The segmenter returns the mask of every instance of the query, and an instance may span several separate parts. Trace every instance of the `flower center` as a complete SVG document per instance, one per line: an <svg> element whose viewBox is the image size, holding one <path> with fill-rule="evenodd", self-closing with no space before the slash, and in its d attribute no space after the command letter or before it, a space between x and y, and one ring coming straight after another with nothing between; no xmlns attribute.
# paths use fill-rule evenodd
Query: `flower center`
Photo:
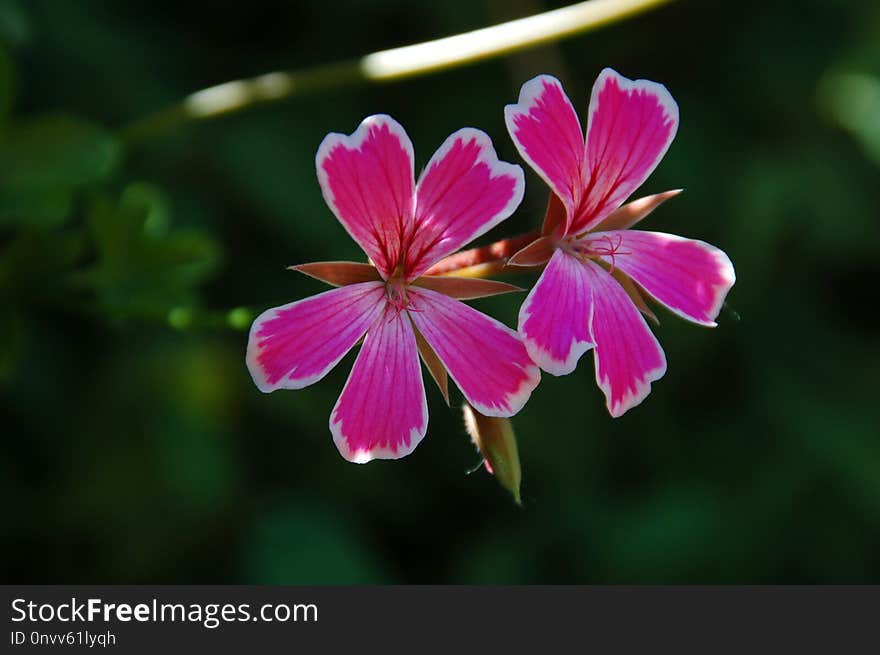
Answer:
<svg viewBox="0 0 880 655"><path fill-rule="evenodd" d="M564 247L580 258L589 258L610 264L610 272L614 271L616 264L616 257L620 255L627 255L632 253L621 248L623 239L621 235L612 235L606 234L591 238L579 239L566 238Z"/></svg>
<svg viewBox="0 0 880 655"><path fill-rule="evenodd" d="M388 304L396 309L395 317L399 315L401 311L422 311L415 307L408 293L408 285L405 280L402 265L398 265L386 281L385 286L386 297Z"/></svg>
<svg viewBox="0 0 880 655"><path fill-rule="evenodd" d="M409 300L407 292L407 286L402 277L398 276L393 276L387 280L385 285L386 289L386 296L389 303L400 311L407 309L409 305Z"/></svg>

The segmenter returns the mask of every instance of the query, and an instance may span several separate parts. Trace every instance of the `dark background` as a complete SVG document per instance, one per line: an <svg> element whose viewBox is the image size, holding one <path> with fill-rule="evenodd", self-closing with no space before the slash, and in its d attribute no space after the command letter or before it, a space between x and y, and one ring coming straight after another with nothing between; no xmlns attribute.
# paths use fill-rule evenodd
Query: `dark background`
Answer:
<svg viewBox="0 0 880 655"><path fill-rule="evenodd" d="M880 343L874 320L880 267L880 5L861 1L726 3L685 1L563 43L508 58L389 85L339 89L254 109L210 122L172 126L137 143L126 143L119 130L200 88L245 76L342 60L385 48L456 33L563 4L531 1L224 2L0 0L0 525L4 581L94 583L463 583L880 582ZM645 227L703 239L727 251L739 277L714 331L692 326L663 311L658 333L670 366L645 403L616 421L607 415L588 354L574 375L545 379L515 422L523 465L522 509L483 471L465 474L478 460L460 419L427 381L431 419L427 438L408 459L357 466L339 457L326 424L354 357L351 353L325 380L305 390L262 395L243 366L248 324L256 312L321 291L321 285L283 269L294 262L362 257L325 206L315 178L314 151L327 131L351 132L368 113L390 113L407 127L421 167L449 133L468 124L487 130L504 160L520 161L504 129L502 110L526 79L545 71L561 78L583 118L592 81L604 66L666 84L681 107L680 134L643 193L685 186L686 192L650 216ZM515 216L482 241L534 228L542 214L547 189L529 170L526 200ZM513 325L520 297L475 303Z"/></svg>

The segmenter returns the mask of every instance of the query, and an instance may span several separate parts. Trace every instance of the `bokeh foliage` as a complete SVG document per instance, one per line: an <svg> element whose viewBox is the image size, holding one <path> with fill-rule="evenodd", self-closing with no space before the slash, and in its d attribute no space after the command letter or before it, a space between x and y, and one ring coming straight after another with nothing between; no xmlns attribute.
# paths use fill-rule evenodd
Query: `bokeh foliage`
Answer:
<svg viewBox="0 0 880 655"><path fill-rule="evenodd" d="M874 317L880 266L880 8L858 0L729 4L690 0L560 45L465 69L385 86L342 89L168 131L133 147L120 138L120 128L202 87L239 77L350 58L366 52L474 28L562 3L451 0L437 3L378 1L212 3L0 0L0 387L3 434L0 467L5 579L34 582L880 582L880 341ZM482 470L464 475L478 461L457 414L429 387L430 434L405 461L348 465L333 447L326 421L353 359L351 355L321 383L303 391L262 395L243 367L247 325L255 312L320 291L321 285L283 269L294 262L361 257L324 205L314 176L314 151L326 131L350 132L367 113L388 112L407 126L421 167L447 134L467 124L490 133L502 158L519 161L504 129L502 110L529 76L545 71L561 76L583 117L592 80L603 66L666 83L681 106L680 134L644 192L684 186L687 191L651 216L648 228L701 238L728 251L739 276L717 330L701 330L662 312L659 331L670 369L645 403L617 421L607 417L588 356L573 376L547 377L515 423L523 465L522 510ZM524 207L489 238L533 228L547 199L544 185L529 171ZM479 301L478 306L513 325L519 298Z"/></svg>

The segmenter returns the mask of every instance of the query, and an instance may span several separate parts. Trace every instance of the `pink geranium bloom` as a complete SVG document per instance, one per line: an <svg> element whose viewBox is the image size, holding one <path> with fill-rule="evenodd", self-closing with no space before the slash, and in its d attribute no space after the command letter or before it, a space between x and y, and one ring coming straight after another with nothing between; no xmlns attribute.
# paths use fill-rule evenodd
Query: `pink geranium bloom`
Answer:
<svg viewBox="0 0 880 655"><path fill-rule="evenodd" d="M473 408L488 416L510 416L520 411L541 377L515 331L459 301L517 289L501 282L424 275L430 266L509 217L522 200L524 185L521 167L498 160L488 135L468 127L453 133L433 156L416 184L413 147L403 128L389 116L379 115L366 118L351 136L330 133L320 145L316 158L318 178L326 203L373 263L331 262L301 265L293 268L339 287L309 298L267 310L256 319L250 332L246 363L257 386L264 392L305 387L323 378L360 339L364 342L343 390L330 416L330 429L339 451L349 461L365 462L375 458L395 459L409 454L425 435L428 417L419 353L446 396L447 370Z"/></svg>
<svg viewBox="0 0 880 655"><path fill-rule="evenodd" d="M666 372L666 356L639 311L653 318L642 297L642 291L683 318L711 327L735 278L733 266L724 252L703 242L657 232L628 230L677 190L622 204L652 173L673 140L678 126L678 106L664 86L650 81L626 79L610 69L604 69L594 85L589 105L586 140L574 109L558 80L544 74L523 85L518 103L505 108L507 127L520 153L552 189L542 237L510 260L514 265L547 265L519 312L519 329L530 355L542 369L556 376L571 373L584 352L593 348L597 383L606 396L608 410L615 418L645 399L652 383Z"/></svg>

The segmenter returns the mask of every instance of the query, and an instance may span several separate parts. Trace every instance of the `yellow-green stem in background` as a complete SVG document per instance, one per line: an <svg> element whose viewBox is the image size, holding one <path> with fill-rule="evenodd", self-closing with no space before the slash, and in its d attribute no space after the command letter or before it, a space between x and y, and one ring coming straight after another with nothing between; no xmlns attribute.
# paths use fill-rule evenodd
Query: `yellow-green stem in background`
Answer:
<svg viewBox="0 0 880 655"><path fill-rule="evenodd" d="M273 72L251 78L231 81L195 92L169 108L134 122L122 129L121 136L128 144L135 144L187 122L207 119L243 110L258 104L277 101L322 90L360 83L381 83L425 75L490 59L564 39L619 21L668 3L673 0L589 0L554 10L445 38L373 53L354 61L342 62L299 71Z"/></svg>

